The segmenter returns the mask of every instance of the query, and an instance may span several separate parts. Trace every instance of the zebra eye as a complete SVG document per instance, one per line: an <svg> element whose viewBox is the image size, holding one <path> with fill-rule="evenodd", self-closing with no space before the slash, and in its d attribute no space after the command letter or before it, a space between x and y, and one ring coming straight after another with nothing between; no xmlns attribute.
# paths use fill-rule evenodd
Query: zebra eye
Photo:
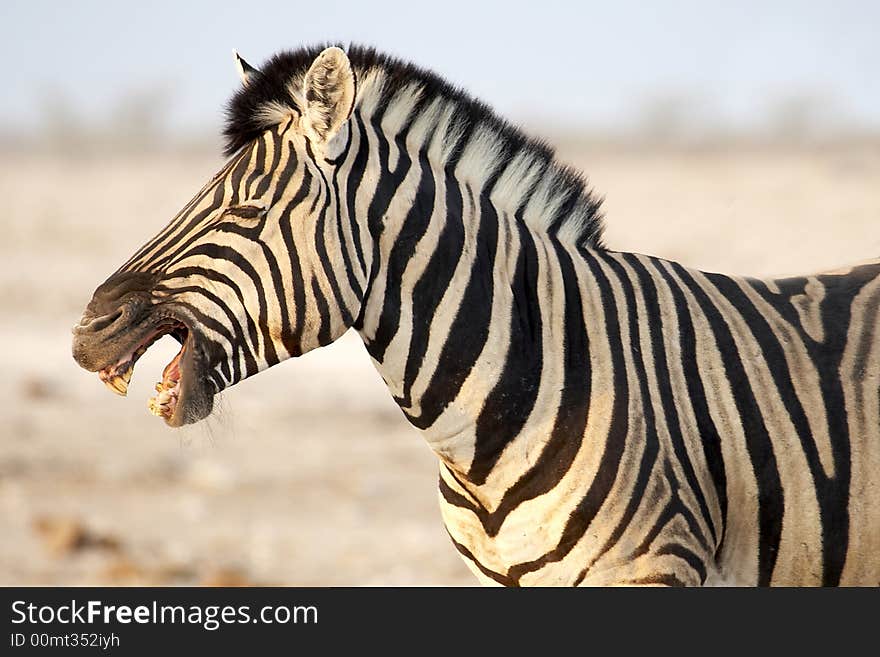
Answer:
<svg viewBox="0 0 880 657"><path fill-rule="evenodd" d="M267 209L262 202L252 201L241 204L228 207L222 214L223 217L233 217L248 220L255 220L260 218L267 213Z"/></svg>

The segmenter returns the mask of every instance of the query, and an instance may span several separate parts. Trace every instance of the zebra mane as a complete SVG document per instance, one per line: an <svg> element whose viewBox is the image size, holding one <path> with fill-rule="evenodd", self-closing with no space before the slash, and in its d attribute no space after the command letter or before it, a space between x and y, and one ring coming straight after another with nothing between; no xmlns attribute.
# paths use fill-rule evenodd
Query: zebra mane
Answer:
<svg viewBox="0 0 880 657"><path fill-rule="evenodd" d="M603 219L601 212L601 200L591 193L581 173L556 159L554 149L544 141L527 135L519 128L500 117L488 106L432 72L369 47L353 45L345 49L359 84L373 76L381 76L381 84L372 86L374 96L368 99L374 111L386 108L400 91L407 90L418 96L412 120L432 106L431 101L439 98L449 104L451 112L445 133L449 135L469 135L479 128L490 139L486 152L493 155L485 165L501 169L501 164L511 163L504 177L505 188L518 183L510 178L520 174L520 198L540 197L539 206L532 213L542 217L536 222L546 233L559 235L561 239L592 248L602 248ZM311 64L326 45L317 45L274 54L232 97L226 106L225 155L231 155L260 136L266 129L279 124L292 112L303 113L302 82ZM371 92L359 87L355 110L364 104ZM451 160L461 155L462 138L447 156Z"/></svg>

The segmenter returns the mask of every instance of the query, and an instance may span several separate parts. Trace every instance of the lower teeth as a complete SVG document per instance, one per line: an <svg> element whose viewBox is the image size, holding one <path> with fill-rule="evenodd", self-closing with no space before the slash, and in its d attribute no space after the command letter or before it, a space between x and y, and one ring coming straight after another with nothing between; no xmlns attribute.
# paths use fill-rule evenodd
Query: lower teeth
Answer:
<svg viewBox="0 0 880 657"><path fill-rule="evenodd" d="M162 417L166 408L161 405L157 403L155 399L149 399L148 402L148 407L150 412L154 415L158 417Z"/></svg>
<svg viewBox="0 0 880 657"><path fill-rule="evenodd" d="M160 417L167 417L171 415L172 411L171 404L177 400L178 396L177 386L178 382L172 381L166 382L160 382L156 383L155 388L158 394L154 397L148 400L148 407L151 413Z"/></svg>

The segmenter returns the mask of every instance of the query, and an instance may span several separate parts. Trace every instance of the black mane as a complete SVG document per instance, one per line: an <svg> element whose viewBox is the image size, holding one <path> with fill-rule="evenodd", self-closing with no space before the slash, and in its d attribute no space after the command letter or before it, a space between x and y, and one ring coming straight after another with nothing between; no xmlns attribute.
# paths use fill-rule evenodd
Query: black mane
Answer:
<svg viewBox="0 0 880 657"><path fill-rule="evenodd" d="M554 149L542 140L527 136L518 128L496 114L490 107L431 71L368 47L353 45L345 49L357 78L362 79L369 70L380 69L386 77L378 107L389 102L399 90L415 83L423 90L423 98L443 97L455 104L455 123L466 129L479 125L488 126L497 134L500 148L509 156L525 150L544 163L545 174L554 176L554 190L563 197L555 216L546 219L549 232L556 232L565 222L566 217L578 208L582 217L577 228L578 243L601 249L602 223L601 200L591 194L582 175L577 171L556 161ZM290 93L290 80L302 80L311 64L322 50L332 44L325 44L276 53L252 76L247 86L242 86L232 97L226 106L225 153L228 157L257 138L269 127L261 110L268 105L283 106L301 112L298 102Z"/></svg>

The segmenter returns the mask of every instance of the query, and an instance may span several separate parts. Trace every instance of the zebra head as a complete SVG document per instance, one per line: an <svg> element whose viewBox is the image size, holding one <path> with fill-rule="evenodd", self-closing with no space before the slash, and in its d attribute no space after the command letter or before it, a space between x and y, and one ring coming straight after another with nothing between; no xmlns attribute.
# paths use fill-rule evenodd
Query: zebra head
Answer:
<svg viewBox="0 0 880 657"><path fill-rule="evenodd" d="M165 369L149 409L172 427L199 421L211 412L214 394L256 372L334 340L356 321L364 295L369 253L362 243L367 231L348 219L337 178L351 140L350 121L356 98L356 78L348 57L340 48L303 51L298 59L289 57L264 75L235 55L244 86L230 101L227 152L232 158L158 235L151 239L97 289L74 330L73 357L83 368L95 372L115 392L125 395L135 362L157 339L169 333L181 343L181 350Z"/></svg>

